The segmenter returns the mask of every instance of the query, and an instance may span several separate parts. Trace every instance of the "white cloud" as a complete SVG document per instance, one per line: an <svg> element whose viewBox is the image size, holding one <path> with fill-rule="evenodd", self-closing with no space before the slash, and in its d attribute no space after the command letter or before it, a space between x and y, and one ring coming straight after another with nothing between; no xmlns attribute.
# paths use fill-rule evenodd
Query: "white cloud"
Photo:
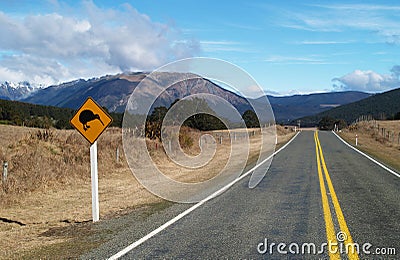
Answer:
<svg viewBox="0 0 400 260"><path fill-rule="evenodd" d="M320 65L333 64L332 62L328 62L322 59L312 56L305 57L287 56L273 55L264 60L265 61L271 63L285 65Z"/></svg>
<svg viewBox="0 0 400 260"><path fill-rule="evenodd" d="M353 41L302 41L300 42L296 42L296 44L303 45L329 45L342 44L346 44L353 43Z"/></svg>
<svg viewBox="0 0 400 260"><path fill-rule="evenodd" d="M310 5L312 6L325 8L330 9L345 10L349 10L360 11L358 10L367 11L388 11L399 10L400 12L400 6L390 5L384 5L364 4L333 4L331 5Z"/></svg>
<svg viewBox="0 0 400 260"><path fill-rule="evenodd" d="M234 28L237 29L249 31L258 31L262 30L262 28L254 26L242 24L232 23L225 23L226 25Z"/></svg>
<svg viewBox="0 0 400 260"><path fill-rule="evenodd" d="M271 62L279 63L282 62L320 62L323 60L307 57L299 57L285 56L273 55L275 56L271 56L264 61Z"/></svg>
<svg viewBox="0 0 400 260"><path fill-rule="evenodd" d="M399 19L400 13L400 6L364 4L353 4L332 4L330 5L308 5L308 8L298 12L287 12L286 20L282 22L281 26L299 30L326 32L340 32L353 29L368 31L381 37L383 41L393 44L400 44L400 23Z"/></svg>
<svg viewBox="0 0 400 260"><path fill-rule="evenodd" d="M30 15L23 17L16 17L0 12L0 50L3 54L0 58L0 81L11 80L45 81L41 83L56 83L82 77L91 77L131 70L150 70L173 60L192 56L199 51L199 44L194 40L182 40L182 35L178 29L169 25L155 22L129 5L124 5L124 9L119 10L99 8L91 1L82 3L78 10L71 10L67 13L54 13Z"/></svg>
<svg viewBox="0 0 400 260"><path fill-rule="evenodd" d="M240 42L230 41L221 40L215 41L205 40L200 42L203 51L210 52L235 52L250 53L254 53L255 51L247 46L243 46L246 45Z"/></svg>
<svg viewBox="0 0 400 260"><path fill-rule="evenodd" d="M335 78L331 81L335 82L333 86L336 90L353 90L369 92L381 92L400 87L400 82L399 78L400 74L400 66L394 66L391 71L391 74L380 74L370 70L364 71L360 70L356 70L343 76L338 78Z"/></svg>
<svg viewBox="0 0 400 260"><path fill-rule="evenodd" d="M20 82L24 75L22 72L18 71L12 71L7 68L3 67L0 67L0 78L4 78L11 82Z"/></svg>

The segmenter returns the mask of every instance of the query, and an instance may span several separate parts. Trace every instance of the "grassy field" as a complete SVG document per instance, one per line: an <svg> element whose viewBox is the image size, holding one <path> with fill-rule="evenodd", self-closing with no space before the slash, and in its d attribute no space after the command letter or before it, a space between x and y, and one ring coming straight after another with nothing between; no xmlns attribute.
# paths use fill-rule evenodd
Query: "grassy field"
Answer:
<svg viewBox="0 0 400 260"><path fill-rule="evenodd" d="M341 137L351 144L355 145L356 134L358 139L358 144L357 148L365 152L399 172L400 172L400 145L398 137L400 132L400 121L366 121L364 122L360 122L339 133ZM393 134L394 138L388 138L382 135L382 128L384 128L386 133L389 131Z"/></svg>
<svg viewBox="0 0 400 260"><path fill-rule="evenodd" d="M90 170L89 145L80 134L73 130L48 130L0 125L0 162L9 162L8 179L0 184L0 258L4 259L50 257L55 251L62 258L74 257L95 246L102 241L89 241L78 243L76 237L83 240L94 226L91 222L91 193ZM134 211L147 213L167 207L170 203L155 196L138 183L131 172L124 157L122 146L121 129L110 128L98 140L99 195L100 203L100 219L108 218ZM214 171L199 171L195 174L182 174L182 172L169 170L170 177L188 182L197 182L213 177L218 169L223 166L231 144L225 141L217 146L217 155L211 165ZM159 142L148 140L150 151L156 162L167 170L171 163L166 157ZM250 138L251 148L249 164L255 163L259 149L260 135L256 134ZM294 135L292 130L277 126L279 147ZM185 151L194 154L200 152L197 144ZM200 136L200 132L193 132L194 139ZM115 158L117 149L119 150L119 159Z"/></svg>

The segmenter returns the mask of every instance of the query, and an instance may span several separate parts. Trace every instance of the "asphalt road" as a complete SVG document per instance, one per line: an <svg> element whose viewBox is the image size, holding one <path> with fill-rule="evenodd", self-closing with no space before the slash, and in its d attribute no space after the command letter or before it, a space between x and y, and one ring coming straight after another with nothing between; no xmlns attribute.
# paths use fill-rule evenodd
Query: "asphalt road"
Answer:
<svg viewBox="0 0 400 260"><path fill-rule="evenodd" d="M254 189L248 189L248 176L221 195L209 201L156 235L124 255L121 259L222 259L329 259L355 257L354 259L400 259L400 179L349 148L330 132L319 132L319 141L328 174L324 170L321 159L317 157L316 142L312 130L300 133L290 145L276 155L269 170L261 183ZM81 258L109 258L192 205L175 204L147 217L138 217L136 213L105 222L111 228L116 225L120 230L114 238ZM330 211L330 220L333 225L334 238L340 239L336 234L343 231L347 239L342 245L342 253L330 253L327 245L329 237L327 233L327 210ZM347 255L344 249L350 238L361 247L359 255ZM325 186L327 203L324 208L321 185ZM377 255L378 250L392 255ZM340 251L340 240L338 246L330 249ZM321 166L321 175L319 175L318 159ZM311 244L317 246L314 253ZM393 247L396 251L396 255L391 252ZM339 219L342 212L344 219ZM347 230L342 229L345 223Z"/></svg>

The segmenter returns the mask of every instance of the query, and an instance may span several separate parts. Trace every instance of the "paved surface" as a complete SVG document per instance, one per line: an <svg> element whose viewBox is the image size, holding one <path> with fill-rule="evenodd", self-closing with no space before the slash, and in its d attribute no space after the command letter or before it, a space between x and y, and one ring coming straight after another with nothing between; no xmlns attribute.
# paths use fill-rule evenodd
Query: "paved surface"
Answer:
<svg viewBox="0 0 400 260"><path fill-rule="evenodd" d="M316 148L313 131L304 131L292 143L275 157L267 174L261 183L254 189L248 189L248 178L244 179L224 193L203 205L166 229L123 256L123 259L165 258L170 259L278 259L285 258L302 259L329 259L328 248L321 254L301 254L302 243L314 243L319 251L322 243L327 243L327 237L316 156ZM328 171L342 211L353 241L361 246L365 243L373 244L367 248L372 254L377 247L395 248L397 255L383 256L383 259L400 259L400 178L394 176L346 146L330 132L319 132L319 138ZM191 206L182 204L175 204L148 217L138 217L137 213L102 223L110 228L117 227L121 230L112 240L82 258L107 258L118 252ZM335 234L341 230L326 178L325 181ZM361 251L359 258L375 259L378 255L367 255ZM287 246L281 249L289 254L278 253L277 245L284 242ZM300 254L294 254L289 251L296 251L295 245L289 248L290 243L298 243ZM263 251L266 238L268 251L263 254L258 251ZM344 253L340 255L344 260L348 256ZM276 244L270 251L271 243Z"/></svg>

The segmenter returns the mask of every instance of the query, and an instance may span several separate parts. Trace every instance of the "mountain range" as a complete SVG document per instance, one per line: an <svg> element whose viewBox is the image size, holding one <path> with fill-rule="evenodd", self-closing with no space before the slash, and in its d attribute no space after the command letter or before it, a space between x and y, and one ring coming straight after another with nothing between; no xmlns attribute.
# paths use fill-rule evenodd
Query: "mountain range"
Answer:
<svg viewBox="0 0 400 260"><path fill-rule="evenodd" d="M38 90L45 87L46 86L42 85L32 84L26 81L15 83L8 81L6 81L0 84L0 99L7 100L21 100L25 98L26 98L34 93Z"/></svg>
<svg viewBox="0 0 400 260"><path fill-rule="evenodd" d="M280 97L268 96L269 101L273 109L275 116L277 122L286 123L304 116L318 114L324 111L328 111L333 108L339 107L346 104L353 103L371 96L371 94L354 91L346 91L344 92L337 92L319 93L304 95L297 95Z"/></svg>
<svg viewBox="0 0 400 260"><path fill-rule="evenodd" d="M4 84L0 86L0 99L5 99L18 100L29 103L77 109L89 95L101 105L105 107L111 112L124 112L128 99L136 87L148 74L143 72L136 72L113 75L108 75L98 78L94 78L87 80L81 79L44 88L34 88L29 83L25 83L18 87L3 87ZM301 117L317 114L335 107L365 99L371 95L367 93L348 91L346 92L335 92L277 97L273 96L267 96L274 112L275 118L277 122L286 123ZM177 83L171 87L156 100L155 106L168 106L177 99L181 99L189 95L199 93L209 93L223 98L233 105L242 114L251 107L247 99L237 94L223 88L211 81L201 78ZM176 73L169 73L161 78L168 80L177 76ZM1 93L13 93L14 89L16 94L1 95ZM162 86L164 82L161 80L156 83ZM253 99L256 104L258 99ZM20 91L17 95L18 88Z"/></svg>

